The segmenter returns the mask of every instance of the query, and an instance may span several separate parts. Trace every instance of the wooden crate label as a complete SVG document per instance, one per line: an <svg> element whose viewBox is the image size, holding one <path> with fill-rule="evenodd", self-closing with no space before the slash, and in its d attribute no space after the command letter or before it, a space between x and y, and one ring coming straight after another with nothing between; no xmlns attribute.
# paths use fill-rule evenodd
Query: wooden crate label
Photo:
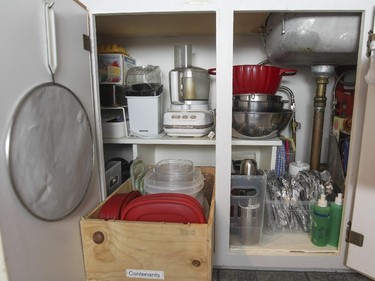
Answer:
<svg viewBox="0 0 375 281"><path fill-rule="evenodd" d="M180 232L181 236L195 236L196 234L195 230L193 229L180 229Z"/></svg>
<svg viewBox="0 0 375 281"><path fill-rule="evenodd" d="M164 280L164 271L146 270L128 269L126 269L126 276L127 278L144 279L149 279Z"/></svg>

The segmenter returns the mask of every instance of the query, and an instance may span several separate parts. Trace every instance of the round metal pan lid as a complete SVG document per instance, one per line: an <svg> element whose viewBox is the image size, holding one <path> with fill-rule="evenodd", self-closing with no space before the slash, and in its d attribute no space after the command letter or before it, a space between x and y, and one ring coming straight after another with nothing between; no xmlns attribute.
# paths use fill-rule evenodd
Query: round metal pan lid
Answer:
<svg viewBox="0 0 375 281"><path fill-rule="evenodd" d="M62 85L47 83L38 86L27 93L18 106L13 116L7 139L7 155L8 167L13 187L19 199L29 212L40 219L50 221L60 220L72 212L81 202L88 187L93 165L93 145L92 132L87 114L82 105L72 91Z"/></svg>

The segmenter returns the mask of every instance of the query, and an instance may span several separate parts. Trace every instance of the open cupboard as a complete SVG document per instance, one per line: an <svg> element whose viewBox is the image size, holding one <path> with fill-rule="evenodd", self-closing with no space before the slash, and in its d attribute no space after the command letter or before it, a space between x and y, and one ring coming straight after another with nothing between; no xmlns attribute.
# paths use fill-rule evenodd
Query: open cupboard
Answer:
<svg viewBox="0 0 375 281"><path fill-rule="evenodd" d="M83 252L78 221L96 208L105 197L105 177L104 164L108 159L118 156L130 160L139 155L148 163L153 164L164 158L191 158L195 165L214 166L216 178L215 235L211 266L226 268L329 271L354 269L375 278L373 241L375 218L370 211L375 197L373 163L375 159L373 145L374 133L373 128L375 96L371 73L368 86L365 79L372 59L366 56L368 31L373 27L374 2L369 0L361 1L276 1L176 0L172 1L156 0L131 1L127 0L88 0L76 1L59 0L49 1L29 0L0 1L2 13L0 32L4 42L1 46L1 62L0 89L3 94L0 105L1 149L0 173L2 181L0 192L0 279L13 281L24 280L36 281L43 280L85 280ZM260 168L267 169L274 167L276 151L281 143L278 139L266 141L250 141L231 138L232 68L234 64L257 63L266 57L259 28L271 12L322 13L336 11L341 13L352 12L360 14L359 43L354 112L348 172L346 180L344 210L339 249L322 248L314 252L307 237L298 235L298 240L292 235L274 235L268 245L242 247L237 245L230 234L230 208L231 160L246 157L256 158ZM103 43L123 45L137 61L138 65L150 63L161 65L163 73L163 83L167 84L167 73L173 66L173 45L177 43L192 43L195 54L194 64L201 67L217 69L217 75L212 77L210 103L216 110L216 138L158 138L152 139L130 138L103 139L100 116L99 87L97 72L97 47ZM71 214L58 221L44 221L32 215L19 199L13 184L8 163L9 133L15 113L30 90L43 83L54 81L70 89L81 103L87 113L92 132L93 167L87 191L79 205ZM297 159L308 162L310 146L310 129L315 81L311 75L309 66L298 66L296 75L282 80L296 94L297 120L302 128L297 132ZM55 11L57 69L54 76L48 69L45 24L45 11ZM29 180L35 178L26 176L21 166L28 162L32 174L44 175L39 161L54 161L57 149L52 149L38 157L27 157L21 148L13 169ZM81 156L74 153L66 164L67 177L80 177L79 172L70 170L75 165L86 166ZM346 225L351 220L353 238L363 236L362 247L345 242ZM50 141L51 147L56 146L56 140L47 130L42 142L28 142L46 148L44 140ZM88 44L83 47L82 34L88 35L83 43L91 43L91 53L86 51ZM27 134L21 138L26 142L31 139ZM68 145L75 145L72 138L67 140ZM329 154L324 146L323 158ZM73 111L65 106L67 115ZM168 93L164 105L168 108ZM327 90L332 89L332 78ZM54 178L45 176L45 182ZM60 203L65 201L60 197L56 201ZM206 267L208 276L211 269Z"/></svg>
<svg viewBox="0 0 375 281"><path fill-rule="evenodd" d="M193 64L205 68L217 67L217 75L211 79L210 104L216 111L216 129L214 138L172 138L167 136L149 139L131 137L98 139L100 153L103 161L115 155L131 160L140 155L146 164L153 164L166 158L183 158L192 160L198 166L216 166L216 200L214 267L261 269L278 269L347 270L346 263L348 244L344 241L347 224L351 219L356 189L358 190L357 178L361 148L363 124L365 119L367 87L364 77L369 67L369 59L366 55L367 32L373 27L373 3L366 1L353 7L352 3L345 1L340 4L340 12L357 12L361 15L355 99L349 163L345 189L344 209L339 247L315 247L306 233L276 233L272 235L263 235L263 242L258 246L243 246L238 243L237 238L230 234L230 212L231 160L253 158L257 160L259 168L269 170L275 167L277 147L281 145L281 141L277 139L259 141L235 139L231 137L232 66L238 64L256 64L266 58L261 31L269 14L273 12L307 12L322 13L337 10L334 4L318 1L314 7L301 3L265 1L250 3L246 1L229 2L225 1L175 1L167 4L162 1L142 2L136 3L132 1L108 1L104 2L87 0L81 2L88 8L89 14L94 96L96 111L100 113L99 86L96 74L97 64L97 47L103 44L117 44L125 47L136 60L138 65L152 64L160 66L162 70L163 83L168 89L168 73L173 67L173 44L188 43L193 45ZM296 116L302 127L297 133L297 159L309 163L313 98L315 91L314 81L308 65L295 67L298 71L297 75L283 79L282 84L291 88L295 94L297 111ZM328 153L328 137L331 130L329 110L333 80L331 77L327 92L326 117L323 138L323 145L321 162L326 162ZM169 93L167 89L164 94L164 112L169 108ZM375 276L375 272L369 268L360 270L370 276ZM96 120L99 137L101 132L100 120ZM100 172L104 175L104 166Z"/></svg>

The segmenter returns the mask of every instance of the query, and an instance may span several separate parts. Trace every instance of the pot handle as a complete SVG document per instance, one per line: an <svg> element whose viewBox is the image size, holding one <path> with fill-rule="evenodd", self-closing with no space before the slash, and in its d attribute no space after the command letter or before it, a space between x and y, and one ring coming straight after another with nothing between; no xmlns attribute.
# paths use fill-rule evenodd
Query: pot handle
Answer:
<svg viewBox="0 0 375 281"><path fill-rule="evenodd" d="M210 68L209 70L208 68L208 73L212 75L216 75L216 68Z"/></svg>
<svg viewBox="0 0 375 281"><path fill-rule="evenodd" d="M281 68L279 74L279 75L284 76L291 76L296 74L297 72L297 70L293 69L291 69Z"/></svg>

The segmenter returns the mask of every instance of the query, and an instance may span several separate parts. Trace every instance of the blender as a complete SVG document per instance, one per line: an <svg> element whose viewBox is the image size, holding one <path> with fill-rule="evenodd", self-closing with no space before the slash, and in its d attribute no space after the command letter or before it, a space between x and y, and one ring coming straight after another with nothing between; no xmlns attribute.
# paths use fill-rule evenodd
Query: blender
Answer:
<svg viewBox="0 0 375 281"><path fill-rule="evenodd" d="M215 120L213 111L209 107L209 102L210 78L207 70L199 67L192 66L192 45L174 45L174 60L175 68L169 72L170 93L171 103L170 110L164 114L163 123L164 132L170 136L188 136L199 137L207 135L213 129Z"/></svg>

